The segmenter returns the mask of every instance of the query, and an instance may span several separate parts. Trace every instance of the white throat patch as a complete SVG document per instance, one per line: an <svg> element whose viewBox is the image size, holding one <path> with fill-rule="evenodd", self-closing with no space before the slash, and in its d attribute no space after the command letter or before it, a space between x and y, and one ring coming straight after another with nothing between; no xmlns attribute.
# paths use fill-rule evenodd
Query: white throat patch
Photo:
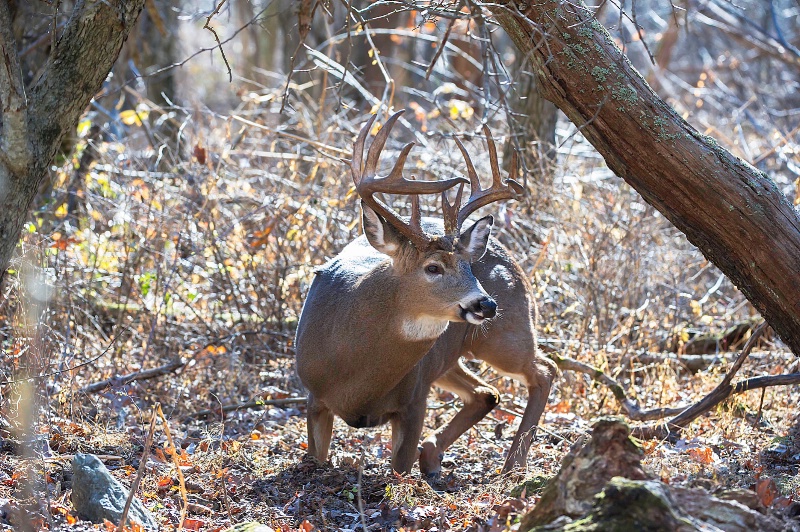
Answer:
<svg viewBox="0 0 800 532"><path fill-rule="evenodd" d="M438 338L448 327L449 321L434 317L426 316L422 316L413 319L409 318L402 320L401 332L405 339L412 341L431 340Z"/></svg>

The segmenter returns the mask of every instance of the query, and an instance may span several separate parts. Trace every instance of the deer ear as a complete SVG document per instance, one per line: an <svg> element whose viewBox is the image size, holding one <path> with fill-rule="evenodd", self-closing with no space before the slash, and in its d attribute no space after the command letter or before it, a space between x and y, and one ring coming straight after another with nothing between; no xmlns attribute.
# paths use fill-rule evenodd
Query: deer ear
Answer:
<svg viewBox="0 0 800 532"><path fill-rule="evenodd" d="M402 240L397 231L372 209L362 201L362 218L363 230L366 237L371 246L380 252L393 257L400 249Z"/></svg>
<svg viewBox="0 0 800 532"><path fill-rule="evenodd" d="M489 215L477 221L465 232L459 238L459 243L471 257L471 261L475 261L480 260L486 251L488 241L493 224L493 217Z"/></svg>

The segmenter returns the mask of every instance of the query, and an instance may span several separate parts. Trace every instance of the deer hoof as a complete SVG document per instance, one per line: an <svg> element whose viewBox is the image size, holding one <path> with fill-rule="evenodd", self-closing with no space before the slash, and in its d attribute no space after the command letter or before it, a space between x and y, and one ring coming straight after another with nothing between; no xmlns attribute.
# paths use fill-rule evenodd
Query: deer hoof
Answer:
<svg viewBox="0 0 800 532"><path fill-rule="evenodd" d="M435 440L427 440L423 443L420 449L419 463L420 471L427 479L435 479L440 474L441 468L441 462L443 458L443 453L437 448Z"/></svg>

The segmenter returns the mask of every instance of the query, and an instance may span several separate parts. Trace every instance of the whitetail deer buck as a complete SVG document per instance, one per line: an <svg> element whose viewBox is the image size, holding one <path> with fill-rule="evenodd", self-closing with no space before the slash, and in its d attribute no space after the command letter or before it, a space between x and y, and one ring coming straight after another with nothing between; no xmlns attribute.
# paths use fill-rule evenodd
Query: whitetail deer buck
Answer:
<svg viewBox="0 0 800 532"><path fill-rule="evenodd" d="M334 413L353 427L369 427L392 422L392 466L397 472L409 473L414 463L423 426L429 389L434 385L457 394L465 404L449 423L425 439L420 449L420 471L428 477L438 475L444 450L497 405L499 391L469 371L458 358L473 355L528 386L529 400L504 466L505 472L525 463L534 430L545 407L555 370L554 364L537 353L531 286L523 271L499 242L490 235L493 218L487 215L462 232L462 224L473 211L494 201L509 199L523 188L512 180L502 185L494 143L486 127L493 183L489 189L482 189L474 167L461 141L454 139L466 162L472 195L462 208L463 177L439 181L416 181L403 178L402 170L412 144L405 145L391 171L385 178L376 175L380 153L401 111L393 115L377 134L363 163L364 144L375 117L363 127L354 146L351 168L356 188L362 199L364 235L347 245L339 255L317 270L299 321L296 341L297 371L308 392L308 442L310 454L323 462L328 456ZM442 193L444 220L421 219L417 194ZM374 197L377 192L412 195L412 213L408 221ZM451 205L445 191L459 185L455 203Z"/></svg>

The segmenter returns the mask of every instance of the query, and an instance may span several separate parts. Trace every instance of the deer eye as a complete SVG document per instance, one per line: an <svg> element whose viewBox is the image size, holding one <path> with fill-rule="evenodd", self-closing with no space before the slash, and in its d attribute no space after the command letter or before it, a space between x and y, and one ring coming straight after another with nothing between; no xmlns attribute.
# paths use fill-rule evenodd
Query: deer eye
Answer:
<svg viewBox="0 0 800 532"><path fill-rule="evenodd" d="M439 265L435 264L429 264L425 269L427 273L432 274L441 274L443 273L442 269Z"/></svg>

